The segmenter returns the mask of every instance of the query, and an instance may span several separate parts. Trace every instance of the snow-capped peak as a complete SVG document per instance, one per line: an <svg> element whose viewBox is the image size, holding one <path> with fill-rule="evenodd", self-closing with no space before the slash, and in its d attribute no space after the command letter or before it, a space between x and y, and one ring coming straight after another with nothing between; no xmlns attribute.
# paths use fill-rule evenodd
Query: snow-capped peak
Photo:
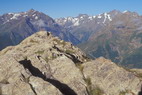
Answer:
<svg viewBox="0 0 142 95"><path fill-rule="evenodd" d="M13 16L9 19L13 20L11 19L18 19L19 15L20 16L22 15L20 13L17 13L13 14Z"/></svg>
<svg viewBox="0 0 142 95"><path fill-rule="evenodd" d="M105 23L107 19L110 21L112 21L112 17L111 19L110 14L106 13L104 13L104 19L103 23Z"/></svg>
<svg viewBox="0 0 142 95"><path fill-rule="evenodd" d="M125 10L124 12L123 10L123 13L127 13L128 11L129 10Z"/></svg>
<svg viewBox="0 0 142 95"><path fill-rule="evenodd" d="M100 15L99 13L98 18L102 18L101 13Z"/></svg>

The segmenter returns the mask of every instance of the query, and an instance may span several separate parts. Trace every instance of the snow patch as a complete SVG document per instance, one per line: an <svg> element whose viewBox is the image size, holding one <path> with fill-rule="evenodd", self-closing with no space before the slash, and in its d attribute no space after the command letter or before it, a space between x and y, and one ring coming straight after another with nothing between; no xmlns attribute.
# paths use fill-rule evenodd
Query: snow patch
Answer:
<svg viewBox="0 0 142 95"><path fill-rule="evenodd" d="M72 19L72 17L67 17L69 18L67 19L71 21Z"/></svg>
<svg viewBox="0 0 142 95"><path fill-rule="evenodd" d="M8 15L13 15L15 13L8 13Z"/></svg>
<svg viewBox="0 0 142 95"><path fill-rule="evenodd" d="M125 11L122 12L124 13L129 12L127 11L129 10L125 10Z"/></svg>
<svg viewBox="0 0 142 95"><path fill-rule="evenodd" d="M81 16L80 19L83 19L84 17L85 16Z"/></svg>
<svg viewBox="0 0 142 95"><path fill-rule="evenodd" d="M35 18L37 21L38 17L38 16L36 16Z"/></svg>
<svg viewBox="0 0 142 95"><path fill-rule="evenodd" d="M108 13L104 13L104 19L103 23L105 23L108 15L106 14Z"/></svg>
<svg viewBox="0 0 142 95"><path fill-rule="evenodd" d="M108 18L111 22L112 21L112 17L111 19L110 14L108 14Z"/></svg>
<svg viewBox="0 0 142 95"><path fill-rule="evenodd" d="M110 14L104 13L104 19L103 23L105 23L107 19L110 21L112 21L112 17L111 19Z"/></svg>
<svg viewBox="0 0 142 95"><path fill-rule="evenodd" d="M37 15L35 14L32 15L33 17Z"/></svg>
<svg viewBox="0 0 142 95"><path fill-rule="evenodd" d="M93 20L93 17L91 16L89 17L88 18L88 19Z"/></svg>
<svg viewBox="0 0 142 95"><path fill-rule="evenodd" d="M93 18L96 18L96 16L93 16Z"/></svg>
<svg viewBox="0 0 142 95"><path fill-rule="evenodd" d="M98 18L102 18L102 16L100 15L98 15Z"/></svg>
<svg viewBox="0 0 142 95"><path fill-rule="evenodd" d="M74 26L78 26L79 24L79 20L75 22L74 25Z"/></svg>
<svg viewBox="0 0 142 95"><path fill-rule="evenodd" d="M9 19L12 19L10 20L14 19L18 19L19 15L20 16L22 15L20 14L16 13L18 14L13 14L13 17Z"/></svg>

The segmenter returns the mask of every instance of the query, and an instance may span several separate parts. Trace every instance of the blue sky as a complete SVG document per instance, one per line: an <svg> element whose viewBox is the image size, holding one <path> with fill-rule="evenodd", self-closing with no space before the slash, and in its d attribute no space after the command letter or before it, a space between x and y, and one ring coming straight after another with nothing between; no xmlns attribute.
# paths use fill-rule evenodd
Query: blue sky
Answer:
<svg viewBox="0 0 142 95"><path fill-rule="evenodd" d="M140 14L142 14L142 0L0 0L0 15L5 14L3 13L13 12L17 12L26 11L32 8L39 11L43 12L50 16L54 18L70 16L76 16L81 13L81 14L85 14L94 15L99 14L104 12L108 12L114 9L122 11L127 10L138 12Z"/></svg>

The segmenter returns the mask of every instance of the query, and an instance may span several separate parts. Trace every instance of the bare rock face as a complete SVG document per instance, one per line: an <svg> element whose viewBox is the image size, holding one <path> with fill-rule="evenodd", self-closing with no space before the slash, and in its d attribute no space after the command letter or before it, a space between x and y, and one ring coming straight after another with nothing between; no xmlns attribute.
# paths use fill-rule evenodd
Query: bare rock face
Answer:
<svg viewBox="0 0 142 95"><path fill-rule="evenodd" d="M136 73L128 71L123 68L116 65L112 62L106 59L102 58L97 59L93 61L94 60L88 60L82 52L77 48L70 43L69 42L65 42L56 37L53 37L50 32L40 31L24 40L19 45L15 46L11 46L6 48L0 52L0 95L137 95L138 91L140 93L141 82L139 77Z"/></svg>
<svg viewBox="0 0 142 95"><path fill-rule="evenodd" d="M83 71L86 78L86 79L90 79L91 83L92 86L95 87L97 86L102 89L105 94L108 95L138 95L138 93L141 89L141 87L142 81L141 83L140 78L136 77L136 75L131 72L128 71L123 68L118 66L114 63L109 60L105 59L101 57L102 58L99 58L94 61L87 62L87 63L83 65L84 67Z"/></svg>
<svg viewBox="0 0 142 95"><path fill-rule="evenodd" d="M0 58L3 60L0 60L0 94L13 95L85 95L87 94L85 85L86 85L82 75L80 71L76 66L75 63L81 63L85 60L83 54L78 48L74 47L71 43L65 42L56 37L53 37L50 33L45 31L42 31L37 33L26 39L18 45L14 47L9 47L0 52Z"/></svg>

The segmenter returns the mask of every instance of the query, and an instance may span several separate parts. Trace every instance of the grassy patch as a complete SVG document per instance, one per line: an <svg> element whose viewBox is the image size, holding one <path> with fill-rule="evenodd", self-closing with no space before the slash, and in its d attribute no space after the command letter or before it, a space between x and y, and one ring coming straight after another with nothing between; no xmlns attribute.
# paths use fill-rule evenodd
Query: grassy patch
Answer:
<svg viewBox="0 0 142 95"><path fill-rule="evenodd" d="M102 91L99 87L94 87L96 88L92 89L91 88L90 95L103 95L104 91L103 93L103 89Z"/></svg>
<svg viewBox="0 0 142 95"><path fill-rule="evenodd" d="M120 91L119 94L120 95L126 95L126 93L130 92L127 90L124 91Z"/></svg>
<svg viewBox="0 0 142 95"><path fill-rule="evenodd" d="M52 54L52 58L51 56L52 60L53 60L57 58L57 56L53 55Z"/></svg>
<svg viewBox="0 0 142 95"><path fill-rule="evenodd" d="M66 42L62 40L57 39L53 39L53 41L58 42L56 43L64 46L65 46Z"/></svg>
<svg viewBox="0 0 142 95"><path fill-rule="evenodd" d="M0 95L2 95L2 90L0 86Z"/></svg>
<svg viewBox="0 0 142 95"><path fill-rule="evenodd" d="M80 68L78 69L82 72L80 73L83 73L83 70L84 68L82 64L75 64L77 68Z"/></svg>
<svg viewBox="0 0 142 95"><path fill-rule="evenodd" d="M81 64L76 64L76 67L79 68L79 69L81 72L84 78L85 83L87 84L86 89L86 90L88 94L89 95L103 95L104 94L103 90L101 90L98 86L94 87L92 87L92 85L91 78L89 77L85 78L84 74L83 73L84 66Z"/></svg>
<svg viewBox="0 0 142 95"><path fill-rule="evenodd" d="M43 54L44 52L44 50L39 51L35 52L35 54Z"/></svg>
<svg viewBox="0 0 142 95"><path fill-rule="evenodd" d="M47 64L49 60L47 56L44 60L46 61Z"/></svg>
<svg viewBox="0 0 142 95"><path fill-rule="evenodd" d="M66 53L69 53L70 54L74 53L74 51L68 49L64 52Z"/></svg>
<svg viewBox="0 0 142 95"><path fill-rule="evenodd" d="M103 90L101 90L98 86L94 87L92 87L92 83L90 78L89 77L84 79L87 85L86 90L87 88L88 95L103 95L104 94Z"/></svg>
<svg viewBox="0 0 142 95"><path fill-rule="evenodd" d="M32 38L30 41L32 43L38 43L38 41L34 41Z"/></svg>

